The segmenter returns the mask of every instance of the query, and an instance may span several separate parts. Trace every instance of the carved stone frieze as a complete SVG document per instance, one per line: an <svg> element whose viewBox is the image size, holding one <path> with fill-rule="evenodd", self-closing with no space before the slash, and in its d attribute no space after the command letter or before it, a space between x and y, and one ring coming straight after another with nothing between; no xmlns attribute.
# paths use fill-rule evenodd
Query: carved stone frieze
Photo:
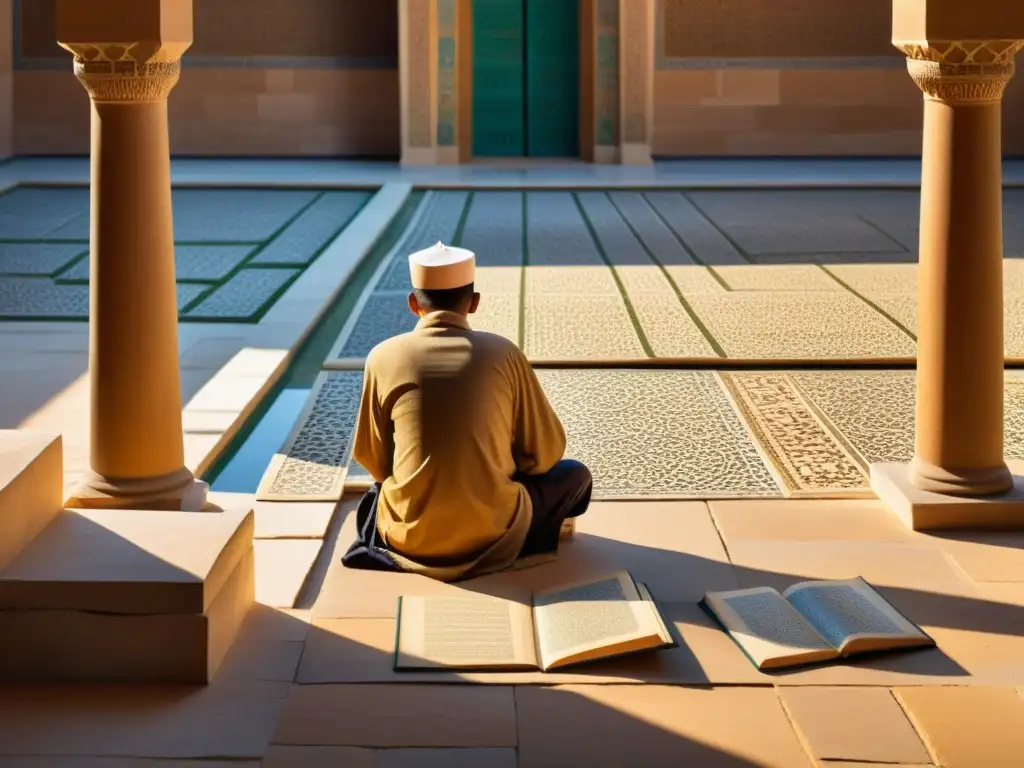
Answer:
<svg viewBox="0 0 1024 768"><path fill-rule="evenodd" d="M1014 57L1024 46L1024 40L991 40L987 41L894 41L895 45L907 56L908 72L924 93L926 98L951 103L1001 101L1005 88L1015 71Z"/></svg>
<svg viewBox="0 0 1024 768"><path fill-rule="evenodd" d="M75 43L61 42L60 45L74 55L74 72L93 100L99 102L145 103L165 100L178 81L181 69L180 57L187 46L162 47L151 42L117 43Z"/></svg>

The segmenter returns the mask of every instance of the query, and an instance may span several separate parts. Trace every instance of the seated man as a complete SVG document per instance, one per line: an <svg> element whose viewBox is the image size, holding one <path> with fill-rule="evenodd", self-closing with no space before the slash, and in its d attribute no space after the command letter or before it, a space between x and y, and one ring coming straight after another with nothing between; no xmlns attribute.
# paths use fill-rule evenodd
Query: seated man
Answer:
<svg viewBox="0 0 1024 768"><path fill-rule="evenodd" d="M357 515L359 537L342 560L348 567L411 571L447 581L502 570L521 557L556 552L562 521L583 514L590 502L592 483L589 470L579 462L564 459L565 433L524 354L507 338L470 329L467 316L477 310L481 296L474 292L475 258L473 252L440 244L409 256L413 292L408 298L410 310L421 318L413 331L381 342L367 357L353 455L377 481L362 499Z"/></svg>

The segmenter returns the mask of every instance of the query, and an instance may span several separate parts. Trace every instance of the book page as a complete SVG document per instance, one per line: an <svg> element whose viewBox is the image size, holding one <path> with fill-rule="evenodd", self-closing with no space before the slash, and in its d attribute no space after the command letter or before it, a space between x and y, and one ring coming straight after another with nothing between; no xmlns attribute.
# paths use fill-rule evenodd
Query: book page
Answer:
<svg viewBox="0 0 1024 768"><path fill-rule="evenodd" d="M630 575L624 571L596 581L590 580L561 587L535 595L533 611L538 652L544 669L563 659L630 640L660 634L649 606L644 603Z"/></svg>
<svg viewBox="0 0 1024 768"><path fill-rule="evenodd" d="M837 652L776 590L769 588L753 588L726 592L710 592L705 599L729 632L759 666L776 659L791 657L835 657Z"/></svg>
<svg viewBox="0 0 1024 768"><path fill-rule="evenodd" d="M922 638L926 637L917 627L907 620L861 578L851 580L806 582L792 586L785 592L785 597L802 616L824 637L838 649L853 640L864 637L884 639Z"/></svg>
<svg viewBox="0 0 1024 768"><path fill-rule="evenodd" d="M397 643L396 669L461 668L539 666L534 641L530 606L510 600L478 595L463 597L403 597L401 602Z"/></svg>

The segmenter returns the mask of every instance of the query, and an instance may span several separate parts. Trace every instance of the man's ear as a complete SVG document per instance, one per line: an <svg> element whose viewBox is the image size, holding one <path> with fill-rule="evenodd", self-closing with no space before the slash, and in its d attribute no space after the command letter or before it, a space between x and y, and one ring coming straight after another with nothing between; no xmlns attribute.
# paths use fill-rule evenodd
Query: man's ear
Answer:
<svg viewBox="0 0 1024 768"><path fill-rule="evenodd" d="M474 292L471 301L469 309L469 313L471 314L476 312L478 308L480 302L481 296L479 292Z"/></svg>
<svg viewBox="0 0 1024 768"><path fill-rule="evenodd" d="M414 315L419 316L421 315L420 307L415 293L410 292L408 296L408 306L410 310Z"/></svg>

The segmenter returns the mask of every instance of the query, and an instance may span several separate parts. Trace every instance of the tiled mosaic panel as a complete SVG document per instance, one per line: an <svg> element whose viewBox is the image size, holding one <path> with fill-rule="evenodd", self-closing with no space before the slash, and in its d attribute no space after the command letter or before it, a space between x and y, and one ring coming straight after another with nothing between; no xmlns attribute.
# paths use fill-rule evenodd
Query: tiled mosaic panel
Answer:
<svg viewBox="0 0 1024 768"><path fill-rule="evenodd" d="M524 352L532 359L583 360L638 359L647 357L621 296L600 296L563 295L559 296L527 296L524 308Z"/></svg>
<svg viewBox="0 0 1024 768"><path fill-rule="evenodd" d="M606 255L611 264L617 267L621 265L648 266L653 263L643 244L635 236L612 203L608 195L602 192L582 192L577 195L579 203Z"/></svg>
<svg viewBox="0 0 1024 768"><path fill-rule="evenodd" d="M58 285L48 278L42 277L0 277L0 317L16 318L23 317L37 317L75 319L87 318L89 311L89 288L81 285Z"/></svg>
<svg viewBox="0 0 1024 768"><path fill-rule="evenodd" d="M0 239L59 239L54 232L89 209L89 191L87 187L68 188L17 187L0 196ZM84 240L89 238L87 226Z"/></svg>
<svg viewBox="0 0 1024 768"><path fill-rule="evenodd" d="M191 189L175 188L172 193L175 242L210 243L252 243L266 241L321 193L315 191L251 189ZM47 236L52 238L89 240L89 212L87 203L82 214L65 226Z"/></svg>
<svg viewBox="0 0 1024 768"><path fill-rule="evenodd" d="M216 282L223 279L249 256L258 247L253 245L231 246L203 245L192 246L188 245L175 245L175 259L176 279L187 280ZM88 281L90 273L90 261L87 257L57 278L62 281Z"/></svg>
<svg viewBox="0 0 1024 768"><path fill-rule="evenodd" d="M605 266L604 262L571 192L527 192L527 223L528 265L559 267L592 266Z"/></svg>
<svg viewBox="0 0 1024 768"><path fill-rule="evenodd" d="M613 192L608 196L657 261L664 265L691 265L696 263L673 232L656 213L642 193L636 192Z"/></svg>
<svg viewBox="0 0 1024 768"><path fill-rule="evenodd" d="M605 296L611 301L621 300L621 292L616 282L612 270L603 264L591 266L546 266L530 264L525 269L525 296L530 297L563 296Z"/></svg>
<svg viewBox="0 0 1024 768"><path fill-rule="evenodd" d="M83 320L89 317L89 287L82 284L58 284L47 278L0 277L0 317L23 318L46 318L76 320ZM178 284L176 288L178 310L182 310L209 290L208 286L192 284Z"/></svg>
<svg viewBox="0 0 1024 768"><path fill-rule="evenodd" d="M88 245L68 243L0 243L0 275L51 275L72 261L88 251Z"/></svg>
<svg viewBox="0 0 1024 768"><path fill-rule="evenodd" d="M644 195L651 205L666 223L688 247L700 263L711 265L734 264L746 264L747 260L693 205L684 195L678 192L652 192Z"/></svg>
<svg viewBox="0 0 1024 768"><path fill-rule="evenodd" d="M741 415L756 435L765 454L769 456L791 495L831 495L870 492L869 478L857 459L819 418L789 375L782 373L722 373L723 378Z"/></svg>
<svg viewBox="0 0 1024 768"><path fill-rule="evenodd" d="M285 269L265 269L245 269L236 274L226 283L219 287L198 305L189 311L186 316L190 319L248 319L254 316L271 301L286 284L297 274L299 270Z"/></svg>
<svg viewBox="0 0 1024 768"><path fill-rule="evenodd" d="M568 440L568 455L587 463L595 479L595 498L660 496L708 498L738 496L770 497L782 494L713 372L602 370L538 370L538 378L564 425Z"/></svg>
<svg viewBox="0 0 1024 768"><path fill-rule="evenodd" d="M344 358L365 358L373 347L382 341L393 336L410 331L416 326L417 318L410 311L406 294L402 293L372 295L367 302L337 356Z"/></svg>
<svg viewBox="0 0 1024 768"><path fill-rule="evenodd" d="M857 452L865 464L910 461L914 452L916 374L912 371L830 371L791 374L792 379L804 394ZM1007 382L1005 392L1004 446L1006 459L1024 459L1024 382L1011 378Z"/></svg>
<svg viewBox="0 0 1024 768"><path fill-rule="evenodd" d="M518 344L520 319L520 304L518 295L491 294L482 296L477 312L469 316L469 323L473 329L500 335Z"/></svg>
<svg viewBox="0 0 1024 768"><path fill-rule="evenodd" d="M468 191L432 192L423 203L424 207L422 215L414 226L405 234L395 251L390 265L376 288L379 291L411 291L408 262L408 258L410 254L433 245L439 241L449 245L453 244L456 231L469 197Z"/></svg>
<svg viewBox="0 0 1024 768"><path fill-rule="evenodd" d="M288 228L266 246L253 260L253 264L265 264L306 265L348 224L370 197L370 193L357 191L327 192L295 220Z"/></svg>
<svg viewBox="0 0 1024 768"><path fill-rule="evenodd" d="M500 191L476 191L473 196L462 235L460 246L474 251L478 268L501 267L521 267L523 263L523 193Z"/></svg>
<svg viewBox="0 0 1024 768"><path fill-rule="evenodd" d="M729 357L762 359L783 358L846 359L864 357L912 357L915 353L915 344L907 334L859 299L849 294L805 293L736 292L723 295L696 294L688 297L693 309Z"/></svg>
<svg viewBox="0 0 1024 768"><path fill-rule="evenodd" d="M301 497L329 494L337 487L339 478L349 461L351 441L356 423L362 384L362 372L358 371L322 373L310 396L313 400L313 404L287 444L280 451L286 458L278 467L274 478L265 478L261 486L268 495Z"/></svg>

